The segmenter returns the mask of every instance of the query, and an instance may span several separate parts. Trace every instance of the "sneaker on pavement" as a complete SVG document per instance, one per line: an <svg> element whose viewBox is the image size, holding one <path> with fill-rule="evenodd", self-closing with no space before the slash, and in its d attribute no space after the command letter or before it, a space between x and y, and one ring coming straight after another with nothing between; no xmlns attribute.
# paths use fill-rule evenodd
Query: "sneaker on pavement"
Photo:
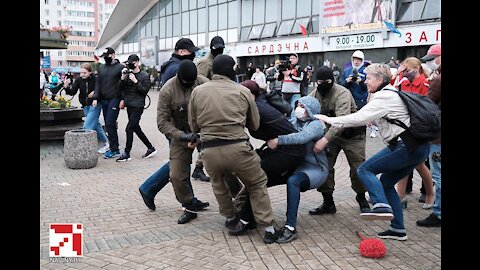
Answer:
<svg viewBox="0 0 480 270"><path fill-rule="evenodd" d="M378 233L379 238L386 239L390 239L403 241L407 240L407 237L406 233L402 233L396 232L389 230L386 231Z"/></svg>
<svg viewBox="0 0 480 270"><path fill-rule="evenodd" d="M157 153L156 149L152 147L153 148L148 149L146 153L141 157L143 158L149 158L153 156Z"/></svg>
<svg viewBox="0 0 480 270"><path fill-rule="evenodd" d="M425 203L426 199L426 194L421 194L418 199L419 202L424 203Z"/></svg>
<svg viewBox="0 0 480 270"><path fill-rule="evenodd" d="M266 244L270 244L275 242L282 233L282 232L275 229L275 232L273 233L266 231L265 230L265 235L263 241Z"/></svg>
<svg viewBox="0 0 480 270"><path fill-rule="evenodd" d="M126 152L125 152L115 161L119 162L123 162L130 161L131 159L130 155Z"/></svg>
<svg viewBox="0 0 480 270"><path fill-rule="evenodd" d="M109 150L109 145L110 144L106 143L98 150L98 153L104 154L105 153Z"/></svg>
<svg viewBox="0 0 480 270"><path fill-rule="evenodd" d="M289 228L285 227L281 233L279 235L276 241L276 242L280 244L284 243L288 243L296 239L298 236L296 229L295 228L292 232Z"/></svg>
<svg viewBox="0 0 480 270"><path fill-rule="evenodd" d="M424 227L441 227L441 220L432 213L426 218L425 219L416 221L417 226Z"/></svg>
<svg viewBox="0 0 480 270"><path fill-rule="evenodd" d="M103 158L106 159L108 159L120 156L120 152L119 150L115 151L109 150L104 154L103 153Z"/></svg>
<svg viewBox="0 0 480 270"><path fill-rule="evenodd" d="M361 213L361 218L365 220L386 220L388 221L393 219L394 217L393 212L392 214L392 209L387 207L379 207L375 208L369 212Z"/></svg>

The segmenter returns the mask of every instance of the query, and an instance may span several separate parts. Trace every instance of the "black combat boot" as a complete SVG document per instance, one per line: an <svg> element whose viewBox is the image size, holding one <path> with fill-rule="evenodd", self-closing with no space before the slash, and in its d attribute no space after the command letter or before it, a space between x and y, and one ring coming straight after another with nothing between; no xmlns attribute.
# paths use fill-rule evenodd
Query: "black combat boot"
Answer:
<svg viewBox="0 0 480 270"><path fill-rule="evenodd" d="M309 210L309 214L312 215L332 214L336 213L336 208L333 199L333 193L322 193L324 200L323 204L321 206L314 209Z"/></svg>
<svg viewBox="0 0 480 270"><path fill-rule="evenodd" d="M194 178L196 180L205 181L203 182L208 182L210 181L210 177L209 177L205 174L203 170L203 166L199 166L197 165L194 170L192 174L192 178Z"/></svg>
<svg viewBox="0 0 480 270"><path fill-rule="evenodd" d="M358 202L360 209L362 213L366 213L371 211L371 209L368 202L365 197L365 193L358 193L356 196L356 201Z"/></svg>
<svg viewBox="0 0 480 270"><path fill-rule="evenodd" d="M194 203L192 202L188 204L185 207L184 213L182 214L178 220L178 224L183 224L187 223L192 220L197 218L197 212L196 214L197 209Z"/></svg>

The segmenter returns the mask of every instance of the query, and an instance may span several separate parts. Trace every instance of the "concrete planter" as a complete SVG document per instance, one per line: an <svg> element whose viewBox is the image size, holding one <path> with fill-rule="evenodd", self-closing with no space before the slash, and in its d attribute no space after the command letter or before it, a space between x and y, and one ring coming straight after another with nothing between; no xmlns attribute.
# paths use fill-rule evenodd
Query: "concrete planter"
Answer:
<svg viewBox="0 0 480 270"><path fill-rule="evenodd" d="M79 129L70 130L65 132L64 143L64 157L65 163L68 168L75 169L86 169L90 168L95 167L98 161L98 155L97 151L98 146L97 137L96 131L92 130Z"/></svg>

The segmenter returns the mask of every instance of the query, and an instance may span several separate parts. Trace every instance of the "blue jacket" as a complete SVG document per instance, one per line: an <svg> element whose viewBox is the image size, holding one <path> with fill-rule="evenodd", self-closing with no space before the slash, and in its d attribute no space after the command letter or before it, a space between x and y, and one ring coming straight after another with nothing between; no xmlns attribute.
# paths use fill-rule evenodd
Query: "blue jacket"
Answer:
<svg viewBox="0 0 480 270"><path fill-rule="evenodd" d="M175 76L176 76L179 65L181 61L181 60L178 55L174 54L172 54L171 58L167 61L162 64L161 69L161 84L163 85L171 78Z"/></svg>
<svg viewBox="0 0 480 270"><path fill-rule="evenodd" d="M367 102L368 93L367 88L364 82L366 77L364 70L366 66L362 65L358 71L358 76L363 80L358 84L353 82L347 83L346 80L348 77L353 75L353 67L345 69L340 78L339 83L340 84L350 90L357 106L357 110L363 107Z"/></svg>
<svg viewBox="0 0 480 270"><path fill-rule="evenodd" d="M259 111L260 119L260 127L256 130L249 129L250 135L255 138L266 141L275 138L279 136L297 132L297 130L287 118L287 117L271 105L266 99L266 94L262 92L255 100ZM280 146L275 149L285 154L294 156L303 157L305 153L304 147L300 145L283 145L285 146Z"/></svg>
<svg viewBox="0 0 480 270"><path fill-rule="evenodd" d="M293 133L286 135L282 135L278 137L278 145L299 144L305 144L306 149L306 153L304 161L296 170L295 173L300 172L306 173L310 181L310 188L312 189L321 186L325 181L328 174L328 162L325 151L316 154L313 152L313 148L316 141L323 138L325 125L314 117L314 114L320 114L320 109L321 107L319 102L315 97L305 96L298 100L299 103L303 104L309 116L306 120L300 120L296 118L290 121L298 131L297 133Z"/></svg>

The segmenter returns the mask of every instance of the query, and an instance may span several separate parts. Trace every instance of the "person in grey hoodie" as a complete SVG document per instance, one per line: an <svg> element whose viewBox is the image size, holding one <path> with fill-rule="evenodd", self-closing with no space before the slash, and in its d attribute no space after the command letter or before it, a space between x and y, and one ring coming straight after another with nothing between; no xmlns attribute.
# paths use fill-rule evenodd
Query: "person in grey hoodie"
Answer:
<svg viewBox="0 0 480 270"><path fill-rule="evenodd" d="M307 96L299 98L295 112L295 118L292 118L292 123L298 132L285 135L281 135L276 138L267 141L268 147L274 149L283 145L288 145L305 144L307 152L303 162L287 180L287 209L285 227L277 239L276 243L287 243L297 238L297 230L295 229L297 221L297 216L300 199L300 192L304 192L310 189L315 189L324 183L328 175L328 163L325 151L314 153L313 150L315 142L323 137L325 127L323 123L315 119L314 115L320 112L320 104L318 100L313 97Z"/></svg>

